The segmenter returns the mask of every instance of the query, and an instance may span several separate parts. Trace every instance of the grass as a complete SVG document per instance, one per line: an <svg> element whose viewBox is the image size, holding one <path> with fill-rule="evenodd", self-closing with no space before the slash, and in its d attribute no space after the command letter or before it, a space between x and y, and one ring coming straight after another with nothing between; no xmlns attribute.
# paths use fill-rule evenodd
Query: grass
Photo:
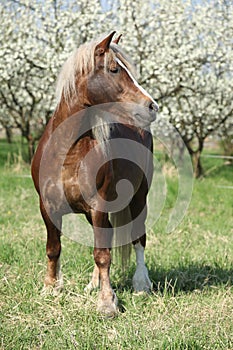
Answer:
<svg viewBox="0 0 233 350"><path fill-rule="evenodd" d="M0 308L0 350L35 349L154 349L165 350L206 349L233 349L233 211L233 190L221 186L232 186L232 167L224 164L224 160L203 158L203 164L209 175L200 181L195 181L192 199L187 215L177 229L170 234L164 233L169 214L176 198L177 181L168 171L166 177L168 192L165 207L159 220L148 229L148 241L146 253L147 266L154 285L154 291L149 295L135 295L131 288L131 281L135 267L134 256L125 277L117 264L113 263L111 274L113 287L117 290L121 311L117 317L111 320L102 318L95 310L97 294L86 295L83 290L89 280L93 264L92 249L78 244L63 236L63 252L62 257L65 289L58 297L42 296L41 292L46 266L45 246L46 242L45 229L40 216L37 197L30 178L24 175L29 174L29 167L23 164L21 157L11 155L17 151L17 144L12 145L12 150L1 141L0 146L1 161L0 168Z"/></svg>

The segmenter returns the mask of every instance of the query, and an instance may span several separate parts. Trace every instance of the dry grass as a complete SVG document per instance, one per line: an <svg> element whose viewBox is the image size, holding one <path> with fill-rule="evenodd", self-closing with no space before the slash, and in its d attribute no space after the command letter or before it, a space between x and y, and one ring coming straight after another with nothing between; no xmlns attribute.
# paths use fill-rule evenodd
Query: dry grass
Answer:
<svg viewBox="0 0 233 350"><path fill-rule="evenodd" d="M0 304L1 311L0 318L0 350L35 349L137 349L179 350L188 349L233 349L233 290L232 193L216 187L216 184L230 184L231 177L225 167L224 171L195 184L192 202L188 214L176 231L166 235L164 228L177 191L171 191L162 215L154 227L150 227L146 256L151 278L154 284L154 292L150 295L135 295L131 289L131 280L135 266L134 257L125 278L119 266L113 263L112 274L113 287L117 290L121 310L115 320L104 319L95 312L97 293L87 296L83 290L89 279L93 263L91 249L73 242L63 236L63 267L65 286L63 293L56 297L50 295L42 296L41 292L45 270L45 230L39 214L38 199L29 178L16 176L11 171L0 169L1 173L0 182L1 224L0 241L0 289L1 293ZM177 187L172 174L168 184L168 190ZM167 173L170 178L170 169Z"/></svg>

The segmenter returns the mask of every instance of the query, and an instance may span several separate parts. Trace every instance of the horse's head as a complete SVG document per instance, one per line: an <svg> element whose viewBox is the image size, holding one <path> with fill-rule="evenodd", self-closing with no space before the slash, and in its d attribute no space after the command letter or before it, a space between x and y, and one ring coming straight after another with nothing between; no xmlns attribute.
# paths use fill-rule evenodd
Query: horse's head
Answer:
<svg viewBox="0 0 233 350"><path fill-rule="evenodd" d="M155 120L156 114L158 110L158 106L152 97L139 85L134 76L134 69L128 58L118 45L119 37L113 41L114 31L112 33L99 42L94 42L82 45L66 64L68 72L69 71L68 64L75 66L75 78L71 79L68 85L64 85L62 93L72 98L77 104L77 98L80 106L84 108L100 104L118 102L133 106L131 112L133 118L140 119L147 124ZM76 99L74 99L70 91L76 92ZM60 80L64 79L64 74Z"/></svg>

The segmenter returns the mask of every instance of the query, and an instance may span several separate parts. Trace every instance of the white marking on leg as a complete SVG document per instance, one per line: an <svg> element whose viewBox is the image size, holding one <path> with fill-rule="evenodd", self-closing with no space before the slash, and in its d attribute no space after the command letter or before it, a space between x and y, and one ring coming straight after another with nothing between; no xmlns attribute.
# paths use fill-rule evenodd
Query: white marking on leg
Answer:
<svg viewBox="0 0 233 350"><path fill-rule="evenodd" d="M145 265L144 254L144 248L141 244L140 242L136 244L135 243L134 247L136 255L136 262L137 264L136 271L133 277L133 287L136 292L144 291L148 292L150 291L152 287L152 283L149 278L148 271Z"/></svg>

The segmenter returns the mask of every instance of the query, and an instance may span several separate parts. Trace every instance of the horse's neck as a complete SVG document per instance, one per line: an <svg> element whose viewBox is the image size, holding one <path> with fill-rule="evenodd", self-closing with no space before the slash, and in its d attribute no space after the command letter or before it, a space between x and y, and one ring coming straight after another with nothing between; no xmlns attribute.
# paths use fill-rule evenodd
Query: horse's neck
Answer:
<svg viewBox="0 0 233 350"><path fill-rule="evenodd" d="M57 107L54 113L52 118L53 120L53 130L54 130L61 124L69 118L78 114L82 109L82 107L78 105L79 104L69 107L65 102L61 102Z"/></svg>

